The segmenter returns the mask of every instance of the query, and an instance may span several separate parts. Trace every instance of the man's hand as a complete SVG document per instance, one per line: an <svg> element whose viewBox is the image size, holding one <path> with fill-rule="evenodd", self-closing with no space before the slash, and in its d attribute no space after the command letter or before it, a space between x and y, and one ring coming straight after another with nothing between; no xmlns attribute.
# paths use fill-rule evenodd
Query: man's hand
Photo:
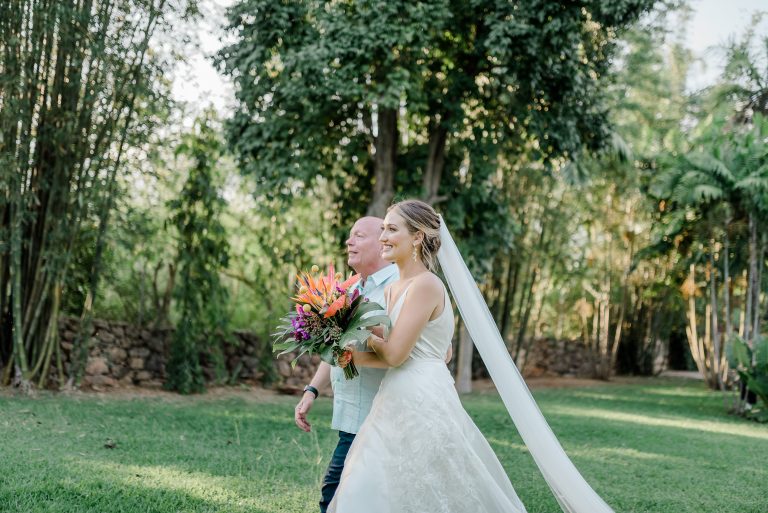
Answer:
<svg viewBox="0 0 768 513"><path fill-rule="evenodd" d="M449 345L449 347L446 354L445 361L446 365L449 364L452 358L453 354L453 350L452 345Z"/></svg>
<svg viewBox="0 0 768 513"><path fill-rule="evenodd" d="M375 325L377 326L369 327L368 329L372 334L379 338L383 339L384 335L384 327L381 325Z"/></svg>
<svg viewBox="0 0 768 513"><path fill-rule="evenodd" d="M306 391L295 408L295 424L305 432L311 432L311 425L307 420L307 416L316 398L312 392ZM315 374L310 383L316 390L321 390L331 384L331 366L325 362L321 362Z"/></svg>
<svg viewBox="0 0 768 513"><path fill-rule="evenodd" d="M307 419L307 415L313 405L315 398L313 392L305 392L302 398L295 408L295 424L301 429L306 432L311 432L311 425Z"/></svg>
<svg viewBox="0 0 768 513"><path fill-rule="evenodd" d="M386 342L383 338L384 337L379 336L374 333L372 333L370 337L367 340L367 347L369 351L374 351L373 347L373 343L380 345Z"/></svg>

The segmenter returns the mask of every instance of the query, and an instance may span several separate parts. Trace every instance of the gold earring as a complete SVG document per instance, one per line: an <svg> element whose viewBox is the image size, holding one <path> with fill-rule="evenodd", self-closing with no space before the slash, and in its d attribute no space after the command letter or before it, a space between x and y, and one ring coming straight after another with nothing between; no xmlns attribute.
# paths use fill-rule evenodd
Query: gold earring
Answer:
<svg viewBox="0 0 768 513"><path fill-rule="evenodd" d="M415 263L416 262L418 261L418 255L417 246L415 245L413 246L412 257Z"/></svg>

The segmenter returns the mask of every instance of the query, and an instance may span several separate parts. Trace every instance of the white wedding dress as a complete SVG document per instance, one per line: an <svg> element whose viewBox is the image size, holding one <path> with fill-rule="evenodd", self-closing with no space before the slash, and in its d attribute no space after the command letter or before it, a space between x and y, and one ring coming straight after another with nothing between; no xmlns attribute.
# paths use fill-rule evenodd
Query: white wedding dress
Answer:
<svg viewBox="0 0 768 513"><path fill-rule="evenodd" d="M408 359L403 365L388 370L374 399L371 410L350 448L336 494L328 509L328 513L524 513L525 509L492 449L464 409L455 390L453 379L444 361L444 357L451 342L454 326L453 313L447 291L445 291L445 306L442 313L425 327ZM392 323L396 322L407 293L407 288L389 310Z"/></svg>

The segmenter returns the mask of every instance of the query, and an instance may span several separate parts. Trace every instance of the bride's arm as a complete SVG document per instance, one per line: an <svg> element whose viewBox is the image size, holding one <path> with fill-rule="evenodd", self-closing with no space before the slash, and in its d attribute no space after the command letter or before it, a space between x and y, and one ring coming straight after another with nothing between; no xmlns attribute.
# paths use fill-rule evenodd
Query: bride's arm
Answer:
<svg viewBox="0 0 768 513"><path fill-rule="evenodd" d="M389 368L390 366L385 362L375 353L368 351L362 351L352 350L352 361L358 366L377 368ZM382 342L384 341L379 337L372 335L370 339L377 339Z"/></svg>
<svg viewBox="0 0 768 513"><path fill-rule="evenodd" d="M377 358L388 366L395 367L402 365L408 358L420 335L433 313L441 306L444 301L443 285L438 277L431 273L426 273L414 280L405 299L395 324L385 341L374 336L369 339L369 345L375 353ZM359 364L356 358L354 363Z"/></svg>

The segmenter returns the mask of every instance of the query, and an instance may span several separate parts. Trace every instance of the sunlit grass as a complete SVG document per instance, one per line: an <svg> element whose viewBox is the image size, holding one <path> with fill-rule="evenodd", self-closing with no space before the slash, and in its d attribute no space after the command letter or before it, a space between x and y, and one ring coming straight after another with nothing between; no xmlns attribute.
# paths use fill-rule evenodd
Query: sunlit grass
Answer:
<svg viewBox="0 0 768 513"><path fill-rule="evenodd" d="M559 415L582 417L587 417L631 424L640 424L650 426L660 426L697 431L701 431L757 438L768 441L768 431L762 426L746 427L742 425L731 425L718 422L693 420L678 416L668 417L663 418L619 412L605 409L570 407L555 407L550 412Z"/></svg>
<svg viewBox="0 0 768 513"><path fill-rule="evenodd" d="M312 413L313 432L305 435L292 424L294 397L277 397L258 400L227 396L126 398L103 396L42 396L34 399L0 396L0 434L3 471L0 475L0 511L11 513L59 513L118 512L177 513L228 512L239 513L316 512L322 476L337 438L330 428L331 400L321 398ZM768 427L725 414L722 398L694 382L650 380L639 384L536 391L534 396L566 451L593 487L619 512L717 513L722 512L768 512ZM465 396L464 405L488 438L530 513L560 511L495 392ZM104 447L108 440L115 442L115 448Z"/></svg>

